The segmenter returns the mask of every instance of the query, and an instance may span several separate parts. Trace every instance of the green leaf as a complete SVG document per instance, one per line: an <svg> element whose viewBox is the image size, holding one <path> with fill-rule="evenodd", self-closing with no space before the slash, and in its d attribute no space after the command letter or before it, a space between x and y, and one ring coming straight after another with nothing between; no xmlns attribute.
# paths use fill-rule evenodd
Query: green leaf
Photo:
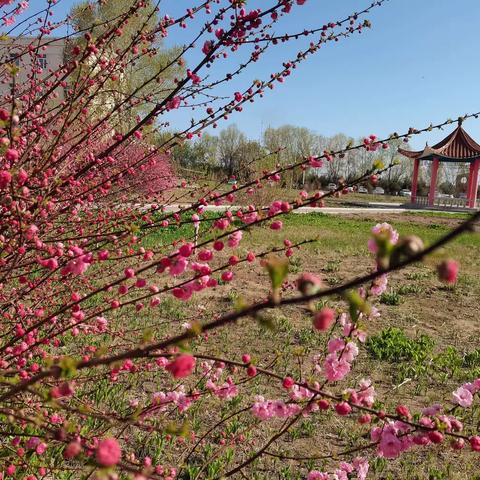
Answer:
<svg viewBox="0 0 480 480"><path fill-rule="evenodd" d="M68 356L64 356L61 360L60 359L59 366L61 370L61 377L64 378L70 378L74 377L77 371L77 364L78 362L73 358Z"/></svg>
<svg viewBox="0 0 480 480"><path fill-rule="evenodd" d="M370 305L362 298L358 292L354 290L350 290L345 293L345 299L349 304L349 310L352 320L356 321L360 312L367 315L370 313L371 309Z"/></svg>
<svg viewBox="0 0 480 480"><path fill-rule="evenodd" d="M154 332L152 328L147 328L143 330L142 337L142 342L143 344L148 343L152 341L154 337Z"/></svg>
<svg viewBox="0 0 480 480"><path fill-rule="evenodd" d="M385 166L381 159L378 158L374 160L373 164L373 168L376 170L381 170L385 168Z"/></svg>
<svg viewBox="0 0 480 480"><path fill-rule="evenodd" d="M268 259L266 263L266 267L270 277L272 284L272 288L275 290L281 287L288 273L289 264L288 259L284 258L280 258L276 256L273 256Z"/></svg>

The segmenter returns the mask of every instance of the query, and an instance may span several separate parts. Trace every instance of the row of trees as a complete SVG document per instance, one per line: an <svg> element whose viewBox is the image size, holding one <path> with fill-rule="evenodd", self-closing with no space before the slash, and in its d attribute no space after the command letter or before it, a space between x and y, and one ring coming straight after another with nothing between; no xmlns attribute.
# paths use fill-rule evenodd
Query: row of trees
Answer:
<svg viewBox="0 0 480 480"><path fill-rule="evenodd" d="M278 166L284 167L312 156L319 156L329 152L341 150L344 146L361 143L364 139L355 139L341 133L329 137L316 133L308 128L289 125L281 126L277 128L269 127L262 134L260 140L250 139L235 125L231 125L216 136L206 133L194 142L182 144L174 149L173 158L177 165L183 169L183 174L200 172L222 177L235 175L239 181L250 181L257 170L270 170ZM283 176L282 185L287 188L315 188L332 183L338 184L339 180L351 181L357 178L371 166L374 161L379 160L386 166L395 165L381 176L378 183L386 192L394 194L403 189L411 188L413 169L413 161L397 153L399 147L408 149L409 145L401 139L391 139L387 148L371 151L364 149L350 151L344 155L332 156L319 168L304 170L293 169ZM442 163L438 176L438 191L447 194L460 193L465 185L459 182L459 176L468 174L468 165ZM418 194L427 195L429 187L430 171L428 161L421 164L418 186Z"/></svg>
<svg viewBox="0 0 480 480"><path fill-rule="evenodd" d="M249 139L236 125L231 125L216 136L206 133L194 142L175 148L173 154L174 161L183 169L230 176L234 175L241 181L251 180L256 170L269 170L278 165L283 167L297 162L310 156L319 156L327 152L338 151L346 146L361 143L364 139L355 139L342 134L337 134L331 137L324 136L306 128L288 125L277 128L268 127L263 133L260 140ZM351 180L358 177L378 159L385 165L398 164L384 175L380 182L391 192L409 186L411 180L412 162L397 153L399 145L405 148L405 142L395 139L390 141L389 148L375 151L368 151L364 149L350 151L344 155L331 157L322 167L305 170L294 169L283 176L282 185L288 188L302 188L311 184L338 183L339 179Z"/></svg>

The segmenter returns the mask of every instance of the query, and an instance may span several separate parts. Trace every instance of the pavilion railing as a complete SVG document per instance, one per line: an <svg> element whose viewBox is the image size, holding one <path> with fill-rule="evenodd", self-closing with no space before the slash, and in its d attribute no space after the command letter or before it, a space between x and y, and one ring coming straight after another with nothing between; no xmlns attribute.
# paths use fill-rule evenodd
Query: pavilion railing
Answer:
<svg viewBox="0 0 480 480"><path fill-rule="evenodd" d="M468 208L467 202L467 198L461 198L439 197L435 197L433 205L434 207L457 208ZM416 199L415 205L429 207L428 200L428 196L417 196Z"/></svg>

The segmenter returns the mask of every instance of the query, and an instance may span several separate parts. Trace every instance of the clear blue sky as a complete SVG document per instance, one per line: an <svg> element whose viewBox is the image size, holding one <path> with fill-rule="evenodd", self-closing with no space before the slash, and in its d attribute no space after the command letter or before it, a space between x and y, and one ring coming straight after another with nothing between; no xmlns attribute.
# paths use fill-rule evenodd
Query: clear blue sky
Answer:
<svg viewBox="0 0 480 480"><path fill-rule="evenodd" d="M402 132L411 126L420 127L480 109L480 33L478 27L480 16L480 0L389 0L384 6L375 10L366 17L372 22L372 29L346 40L325 46L321 51L302 64L286 82L264 98L246 106L244 112L233 115L222 127L234 122L252 138L259 138L262 128L288 123L309 128L325 135L341 132L355 137L372 133L383 136L395 131ZM342 18L369 5L371 0L307 0L306 4L282 23L283 30L294 32ZM285 49L281 47L272 50L267 62L261 62L244 76L244 82L257 78L266 78L297 50L292 45ZM163 0L161 13L182 14L186 7L198 3L191 0ZM427 141L432 144L446 133L434 132L412 141L413 147L421 147ZM480 119L467 122L464 127L480 142ZM174 29L167 44L184 43L186 39L184 30ZM75 1L71 0L60 0L56 15L63 15ZM33 10L45 0L30 0ZM232 84L224 93L229 94L236 90ZM194 55L186 60L192 64L198 57ZM254 6L261 4L261 0L249 1ZM192 115L179 116L179 122ZM272 3L263 0L264 5Z"/></svg>

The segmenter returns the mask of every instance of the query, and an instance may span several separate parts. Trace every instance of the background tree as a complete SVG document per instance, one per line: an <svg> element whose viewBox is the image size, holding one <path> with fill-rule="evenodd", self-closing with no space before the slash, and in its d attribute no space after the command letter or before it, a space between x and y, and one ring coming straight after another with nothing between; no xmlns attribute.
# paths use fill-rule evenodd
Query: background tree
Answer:
<svg viewBox="0 0 480 480"><path fill-rule="evenodd" d="M105 38L100 52L89 56L88 65L78 69L69 82L74 90L83 75L91 77L106 71L101 86L97 86L93 102L92 114L99 118L114 110L116 105L128 101L130 108L123 110L122 115L110 115L109 122L120 131L127 131L135 125L138 116L147 112L171 92L175 85L174 79L185 71L179 48L165 48L158 29L159 21L158 7L150 0L145 0L145 6L132 14L130 13L135 3L130 0L104 0L94 3L85 1L74 6L70 14L73 28L80 33L69 42L67 50L67 58L71 57L74 50L80 48L88 48L89 39ZM109 62L119 52L123 52L123 59L113 69L108 69ZM118 19L123 19L113 33L106 36L112 23ZM81 33L88 32L88 39Z"/></svg>
<svg viewBox="0 0 480 480"><path fill-rule="evenodd" d="M232 125L221 131L218 140L218 156L221 167L229 177L233 175L244 164L245 160L242 156L243 152L243 147L247 140L245 135L240 131L236 125Z"/></svg>
<svg viewBox="0 0 480 480"><path fill-rule="evenodd" d="M278 164L284 166L298 162L301 158L305 158L311 155L316 155L320 153L324 144L323 137L317 135L307 128L290 125L284 125L277 128L268 127L263 134L263 143L266 149L272 152L278 152L275 156ZM305 174L301 171L291 171L284 176L283 183L287 188L297 188L303 185L305 181Z"/></svg>
<svg viewBox="0 0 480 480"><path fill-rule="evenodd" d="M410 171L409 166L413 161L403 156L398 153L398 148L402 148L409 149L409 145L405 143L402 139L392 139L389 143L389 148L381 151L378 156L385 166L395 165L382 176L380 184L384 188L386 193L393 194L397 193L402 187L405 181L409 180L408 175Z"/></svg>

